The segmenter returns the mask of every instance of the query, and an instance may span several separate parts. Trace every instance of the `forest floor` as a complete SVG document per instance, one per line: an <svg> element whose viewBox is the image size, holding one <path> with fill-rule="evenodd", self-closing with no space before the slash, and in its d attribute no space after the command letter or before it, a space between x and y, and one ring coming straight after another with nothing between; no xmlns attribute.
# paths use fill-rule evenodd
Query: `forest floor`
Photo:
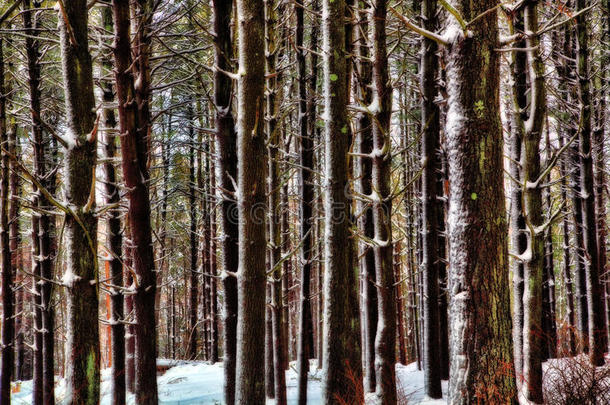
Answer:
<svg viewBox="0 0 610 405"><path fill-rule="evenodd" d="M158 377L159 403L166 405L185 405L222 404L223 392L223 367L222 363L211 364L203 362L169 361L173 366L164 374ZM396 364L399 395L405 404L440 405L446 404L445 400L432 400L426 399L423 393L423 372L418 370L415 363L405 366ZM312 360L308 389L308 404L321 404L322 386L322 370L317 369L317 361ZM297 374L293 363L286 374L288 404L297 404ZM19 383L19 392L12 393L13 404L31 404L31 397L32 381L24 381ZM102 371L101 405L111 405L110 368ZM56 389L57 404L63 404L62 399L65 395L65 383L63 379L58 379ZM136 404L131 394L127 404ZM443 389L446 393L447 384L443 381ZM274 400L267 400L268 405L274 404ZM168 360L159 360L165 364Z"/></svg>

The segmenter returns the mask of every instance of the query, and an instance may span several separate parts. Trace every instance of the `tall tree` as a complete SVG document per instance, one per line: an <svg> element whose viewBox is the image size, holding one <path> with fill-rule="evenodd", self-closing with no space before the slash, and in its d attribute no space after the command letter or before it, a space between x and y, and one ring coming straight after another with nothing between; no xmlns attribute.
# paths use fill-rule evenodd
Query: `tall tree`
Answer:
<svg viewBox="0 0 610 405"><path fill-rule="evenodd" d="M309 347L309 337L312 332L312 314L310 297L311 291L310 287L312 262L312 206L314 198L313 171L313 137L310 131L309 124L313 117L309 106L312 89L308 89L306 62L306 51L304 45L304 34L305 30L304 17L304 0L298 0L295 4L296 25L295 29L296 53L298 76L298 104L299 112L298 116L300 165L299 172L299 187L301 194L299 212L300 216L301 258L301 266L299 298L299 311L297 346L298 396L298 404L303 405L307 404L307 381L309 369L309 358L313 347Z"/></svg>
<svg viewBox="0 0 610 405"><path fill-rule="evenodd" d="M451 362L449 401L454 404L485 403L517 403L511 336L510 296L508 288L508 276L507 231L503 182L503 142L499 111L499 54L494 50L498 47L497 0L485 0L474 3L468 0L453 0L449 2L458 17L450 17L445 39L447 46L447 76L448 108L446 124L450 197L449 220L450 270L449 280L451 324L453 328L450 340ZM463 21L471 21L467 34L462 26Z"/></svg>
<svg viewBox="0 0 610 405"><path fill-rule="evenodd" d="M69 209L65 217L67 247L66 251L67 265L63 280L67 287L67 302L68 310L66 363L68 367L66 375L68 396L73 403L88 404L98 404L100 395L100 353L98 311L97 235L97 218L95 214L95 192L96 138L95 105L93 88L92 65L88 42L87 0L75 0L60 3L59 21L65 98L67 147L64 158L65 172L65 195Z"/></svg>
<svg viewBox="0 0 610 405"><path fill-rule="evenodd" d="M120 201L120 195L119 180L115 166L117 136L116 138L117 124L115 109L111 106L115 101L115 95L113 83L114 79L111 47L110 40L101 41L103 52L101 60L103 112L104 146L105 197L106 203L112 208L108 210L107 219L107 225L106 246L110 255L109 259L111 291L111 326L112 402L116 405L124 405L126 398L125 363L125 325L123 321L124 315L124 302L122 290L123 280L122 246L123 242L121 216L121 211L118 205ZM114 31L112 10L109 0L105 0L107 4L102 8L102 19L104 30L104 38L111 38Z"/></svg>
<svg viewBox="0 0 610 405"><path fill-rule="evenodd" d="M264 354L259 345L264 341L264 330L261 326L265 318L265 295L266 274L265 270L266 234L265 208L266 200L265 174L266 170L266 153L264 133L265 33L264 7L261 1L251 0L237 0L237 10L239 50L238 109L237 132L238 177L237 192L239 227L238 318L237 327L237 361L236 394L235 403L265 403L264 378Z"/></svg>
<svg viewBox="0 0 610 405"><path fill-rule="evenodd" d="M28 36L25 41L28 67L28 84L30 96L30 106L32 125L32 137L34 148L34 174L40 187L45 188L47 192L53 192L55 179L54 170L48 172L46 163L49 140L44 136L41 118L42 113L41 104L41 62L40 41L35 37L41 26L38 10L41 6L40 2L34 1L32 9L28 0L24 4L25 11L23 15L24 26ZM33 402L37 403L54 404L54 399L54 315L54 310L50 301L52 287L49 281L41 280L36 287L39 307L35 310L36 320L40 327L35 336L36 344ZM33 198L34 206L41 210L32 221L33 236L35 240L33 245L39 256L35 258L37 274L47 280L53 279L54 243L53 239L54 221L49 213L52 209L46 195L38 190L39 186L33 186L34 194Z"/></svg>
<svg viewBox="0 0 610 405"><path fill-rule="evenodd" d="M233 183L237 176L237 161L235 124L232 109L232 79L218 69L214 74L214 102L216 109L216 146L217 150L216 175L221 207L220 214L220 227L222 234L220 242L222 280L224 293L223 325L224 335L223 359L224 363L224 395L227 405L233 405L235 401L235 386L237 321L238 303L236 274L238 269L238 224L232 219L237 209L237 205L230 193L235 191ZM231 70L231 60L233 56L231 25L232 1L213 0L214 18L215 64L222 70L227 71Z"/></svg>
<svg viewBox="0 0 610 405"><path fill-rule="evenodd" d="M589 315L588 325L589 353L592 364L599 366L604 365L604 358L606 331L605 307L603 301L603 290L599 279L600 275L600 268L597 240L597 220L595 212L595 199L592 146L592 113L593 105L590 92L589 44L588 16L584 13L580 13L576 18L576 28L578 48L577 57L578 91L580 105L579 140L583 229L585 266L586 272L587 307ZM586 0L576 0L576 10L584 10L590 3Z"/></svg>
<svg viewBox="0 0 610 405"><path fill-rule="evenodd" d="M422 187L422 264L424 327L424 381L426 393L431 398L442 398L440 353L439 348L440 343L439 302L439 214L442 208L436 194L438 173L440 169L439 155L440 143L440 109L436 103L437 90L436 85L438 73L438 47L436 41L423 37L422 46L420 68L422 95L422 109L421 120L423 129L421 142L423 163L421 183ZM432 32L437 29L437 0L424 0L422 4L423 27Z"/></svg>
<svg viewBox="0 0 610 405"><path fill-rule="evenodd" d="M523 262L523 295L515 297L523 308L523 324L518 326L522 328L514 333L522 334L518 338L522 342L521 353L515 353L517 361L522 363L523 391L526 398L533 403L542 403L542 369L543 331L542 327L543 279L545 252L544 234L549 224L545 224L543 215L542 182L545 177L541 169L540 156L540 148L546 108L546 98L544 78L544 66L538 50L539 40L537 35L527 36L523 44L523 49L515 52L526 52L526 71L530 72L529 79L530 99L528 104L523 105L519 102L527 99L526 88L521 82L514 91L515 102L513 115L516 135L522 138L520 181L524 227L514 231L524 233L526 237L526 249L515 259ZM529 1L513 12L518 15L514 18L523 24L523 32L538 32L538 17L537 2ZM519 75L525 75L525 71L519 71Z"/></svg>
<svg viewBox="0 0 610 405"><path fill-rule="evenodd" d="M375 343L375 360L376 394L381 404L395 404L397 399L395 367L396 357L396 312L395 287L393 262L392 221L392 197L391 174L392 168L390 128L392 113L392 88L389 76L388 55L386 43L387 0L373 0L370 18L373 70L373 99L377 102L372 109L373 115L372 135L374 148L371 156L373 163L372 184L375 195L373 200L375 237L374 242L376 280L378 296L378 319ZM435 299L435 305L439 304Z"/></svg>
<svg viewBox="0 0 610 405"><path fill-rule="evenodd" d="M282 132L278 126L279 104L281 100L282 77L276 65L281 46L278 33L278 13L281 18L283 7L274 0L265 0L266 73L267 77L266 96L266 131L268 138L268 176L269 238L270 244L269 261L271 281L271 304L274 381L274 397L278 405L286 405L286 388L282 334L282 299L281 232L281 166L279 150L282 140Z"/></svg>
<svg viewBox="0 0 610 405"><path fill-rule="evenodd" d="M198 241L199 237L197 231L198 226L197 203L197 168L195 167L196 147L194 112L192 100L189 100L187 108L187 118L189 121L189 139L190 143L189 150L189 180L188 191L189 205L190 227L189 237L190 241L190 266L189 283L190 287L189 304L189 347L188 358L193 359L197 358L198 326L198 312L199 282L198 259Z"/></svg>
<svg viewBox="0 0 610 405"><path fill-rule="evenodd" d="M14 347L13 343L14 335L13 300L13 278L10 243L9 224L9 199L10 195L9 184L9 172L10 168L9 153L9 142L6 119L7 99L7 93L5 87L5 73L3 41L0 39L0 129L1 163L0 192L0 230L1 272L2 318L2 332L1 339L2 347L0 353L0 402L9 404L11 393L11 379L14 366Z"/></svg>
<svg viewBox="0 0 610 405"><path fill-rule="evenodd" d="M326 404L362 402L361 376L361 361L358 348L354 343L355 334L359 334L359 326L354 330L353 312L357 309L358 303L349 296L358 290L355 284L353 252L350 230L351 214L349 192L350 165L347 156L351 141L347 110L349 95L349 75L347 46L351 45L351 30L347 24L337 23L345 20L348 12L345 0L323 0L323 11L324 101L326 177L325 194L325 264L324 287L324 328L323 367L325 374L323 398Z"/></svg>
<svg viewBox="0 0 610 405"><path fill-rule="evenodd" d="M375 341L378 319L376 278L375 269L375 255L373 247L366 243L362 243L361 260L362 300L363 309L362 322L364 332L362 350L363 354L364 384L366 390L373 393L376 387L375 368ZM370 29L369 24L370 2L366 1L359 11L359 25L356 31L357 36L358 68L356 72L358 86L356 90L357 100L367 107L373 102L372 69L368 34ZM367 155L373 152L372 120L370 112L364 110L358 114L356 125L357 129L356 142L357 152L362 155ZM372 158L360 158L356 165L358 184L358 192L364 195L372 195ZM360 214L359 229L364 239L372 240L375 236L374 231L373 212L368 201L363 201L359 203Z"/></svg>
<svg viewBox="0 0 610 405"><path fill-rule="evenodd" d="M134 19L137 30L132 41L130 31L130 14L129 0L113 0L115 72L122 157L122 169L129 203L128 216L128 225L133 246L131 250L133 267L135 275L133 282L135 289L133 300L136 323L135 328L135 387L136 401L140 404L157 404L158 400L156 373L156 321L155 316L156 280L150 214L149 177L148 163L151 132L150 99L150 66L151 40L150 25L154 12L152 2L145 0L132 1Z"/></svg>

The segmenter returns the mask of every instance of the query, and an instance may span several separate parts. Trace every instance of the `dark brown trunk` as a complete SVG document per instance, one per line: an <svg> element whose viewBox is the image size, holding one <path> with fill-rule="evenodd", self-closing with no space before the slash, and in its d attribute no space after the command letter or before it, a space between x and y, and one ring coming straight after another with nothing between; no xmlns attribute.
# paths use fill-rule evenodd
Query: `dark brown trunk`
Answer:
<svg viewBox="0 0 610 405"><path fill-rule="evenodd" d="M313 166L313 139L308 127L313 107L310 100L312 89L308 89L306 66L306 53L304 47L304 7L303 0L295 1L297 61L299 100L298 104L299 120L298 124L300 139L299 150L300 154L299 189L301 193L300 208L301 268L298 307L297 363L298 381L298 405L303 405L307 403L307 377L309 369L309 359L314 348L310 346L308 337L312 334L312 316L310 296L310 291L312 260L312 207L314 196L312 172ZM312 30L312 39L316 38L316 32Z"/></svg>
<svg viewBox="0 0 610 405"><path fill-rule="evenodd" d="M129 203L128 218L131 235L133 267L135 273L133 302L136 324L134 328L135 336L135 385L136 403L141 404L157 404L156 357L156 321L155 316L156 278L150 219L149 174L148 166L150 138L152 133L149 105L150 99L150 68L149 61L151 50L150 22L153 12L152 3L147 0L134 0L134 14L137 30L134 34L132 49L130 34L130 17L129 2L125 0L113 0L113 5L115 32L115 71L121 141L122 161L123 174Z"/></svg>
<svg viewBox="0 0 610 405"><path fill-rule="evenodd" d="M123 294L121 288L123 284L122 246L123 242L122 234L121 211L118 205L120 201L119 181L114 162L116 158L117 126L115 110L109 106L115 102L113 83L106 75L112 76L113 65L109 52L110 43L102 42L100 46L105 47L101 64L102 76L106 79L102 81L102 97L105 107L103 111L104 147L105 197L107 205L114 207L108 210L107 216L106 245L109 253L111 314L110 318L111 328L111 353L112 375L111 379L112 393L112 403L116 405L124 405L126 400L125 369L125 343L124 304ZM108 34L114 32L112 9L108 0L106 6L102 10L102 16L104 28Z"/></svg>
<svg viewBox="0 0 610 405"><path fill-rule="evenodd" d="M224 381L224 398L227 405L235 405L236 347L238 302L236 273L238 269L238 225L236 220L237 206L233 197L223 191L234 192L233 181L237 180L237 164L236 137L232 107L232 79L217 70L214 74L214 101L216 108L216 146L218 157L216 168L216 176L221 204L220 217L220 229L223 236L220 240L220 251L221 255L220 268L224 293L223 322L224 337L223 341ZM232 1L213 0L214 13L215 49L215 63L219 68L227 71L231 70L231 59L233 55L231 24Z"/></svg>
<svg viewBox="0 0 610 405"><path fill-rule="evenodd" d="M325 197L325 265L324 288L324 340L323 361L325 374L323 398L326 404L351 403L362 403L363 395L361 376L360 333L354 251L351 229L351 199L348 194L351 165L347 155L351 144L351 136L347 114L350 86L350 69L348 65L348 55L351 50L351 25L339 23L349 14L345 0L323 0L323 30L324 54L325 138L326 174Z"/></svg>
<svg viewBox="0 0 610 405"><path fill-rule="evenodd" d="M374 392L376 388L375 367L375 341L378 319L377 296L374 248L367 243L361 243L361 251L359 251L361 275L362 295L363 353L364 386L367 392ZM356 73L357 77L356 101L363 106L369 106L373 100L372 85L372 64L370 60L369 40L368 35L370 29L368 18L369 7L359 11L359 27L357 31L357 48L359 60L359 68ZM373 147L371 116L369 112L361 112L357 119L357 133L356 138L357 152L364 155L372 153ZM355 177L359 179L358 192L365 196L372 195L372 160L368 158L360 158L355 165L359 173ZM358 204L360 218L359 225L360 231L365 239L372 240L374 236L373 210L369 203L363 202ZM370 7L369 2L365 2L366 6Z"/></svg>
<svg viewBox="0 0 610 405"><path fill-rule="evenodd" d="M266 149L264 133L264 105L265 65L264 10L260 1L250 0L237 0L240 75L238 81L238 119L237 123L238 181L237 199L239 223L239 253L237 349L236 403L261 404L265 402L264 377L264 351L259 348L264 339L264 330L261 326L265 320L266 248L266 188L265 184L266 166Z"/></svg>
<svg viewBox="0 0 610 405"><path fill-rule="evenodd" d="M437 197L437 179L440 168L439 156L438 152L440 148L440 110L435 101L437 94L436 86L438 71L437 43L431 39L423 38L422 45L420 68L422 95L422 104L421 125L423 129L421 145L423 164L421 182L422 198L422 275L423 285L424 353L424 383L426 395L432 398L442 398L441 380L440 347L439 288L439 226L438 222L441 210L441 203ZM426 0L421 3L424 28L432 32L436 31L438 25L436 20L437 10L436 0Z"/></svg>
<svg viewBox="0 0 610 405"><path fill-rule="evenodd" d="M75 0L64 3L59 18L64 88L65 92L67 139L68 146L64 158L66 172L64 180L67 205L71 211L65 215L67 247L67 266L63 279L67 287L68 318L67 323L67 392L72 402L82 404L98 404L100 395L100 351L98 313L97 236L97 218L95 214L95 190L96 138L95 107L92 72L92 65L88 44L87 0ZM47 248L41 239L40 247L41 253ZM45 226L42 217L40 223L41 233ZM41 261L41 273L46 271Z"/></svg>
<svg viewBox="0 0 610 405"><path fill-rule="evenodd" d="M581 14L576 17L576 30L578 46L577 58L578 92L580 105L579 140L580 169L581 173L581 187L585 272L587 299L587 307L589 315L588 326L589 352L591 363L596 366L604 365L604 356L606 336L606 328L605 307L603 301L603 290L600 281L600 267L597 242L597 220L595 212L595 199L592 145L592 109L593 105L590 92L588 30L588 16ZM576 0L576 10L583 10L590 3L585 0Z"/></svg>
<svg viewBox="0 0 610 405"><path fill-rule="evenodd" d="M451 365L448 401L453 404L488 403L517 403L517 394L513 364L513 350L512 346L509 281L503 169L503 141L499 107L499 63L497 13L490 10L499 4L494 0L485 0L474 3L468 0L452 0L452 4L466 21L477 20L469 25L467 36L453 18L448 29L447 72L448 109L446 127L450 191L449 227L450 263L449 289L451 293L450 322L453 327L450 338Z"/></svg>
<svg viewBox="0 0 610 405"><path fill-rule="evenodd" d="M191 143L189 153L189 184L188 188L190 227L189 239L190 241L190 264L189 283L190 287L189 304L189 337L188 356L191 360L196 359L198 351L198 304L199 289L198 254L198 235L197 231L198 223L196 193L197 180L195 162L195 145L194 114L192 100L187 107L187 118L189 122L189 138ZM205 274L206 269L202 266Z"/></svg>
<svg viewBox="0 0 610 405"><path fill-rule="evenodd" d="M2 145L1 160L0 193L0 232L1 270L2 320L2 330L1 339L2 347L0 351L0 402L4 404L10 404L11 398L11 379L14 366L14 329L13 306L13 278L9 226L9 200L10 196L9 181L9 174L10 166L8 150L9 141L6 120L7 94L5 86L5 71L3 41L0 39L0 144Z"/></svg>

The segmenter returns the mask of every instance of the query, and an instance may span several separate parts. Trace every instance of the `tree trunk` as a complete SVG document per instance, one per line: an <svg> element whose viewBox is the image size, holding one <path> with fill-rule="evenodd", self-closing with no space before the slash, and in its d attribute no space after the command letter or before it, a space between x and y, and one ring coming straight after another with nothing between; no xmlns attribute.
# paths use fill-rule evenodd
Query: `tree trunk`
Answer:
<svg viewBox="0 0 610 405"><path fill-rule="evenodd" d="M10 189L10 209L9 213L10 233L10 245L12 265L12 270L15 284L21 284L21 279L17 272L22 267L23 258L22 251L20 247L21 238L20 233L20 223L21 203L20 205L21 184L18 170L18 163L15 161L11 161ZM25 358L23 339L23 305L25 285L14 292L15 311L14 332L15 360L15 369L14 380L23 380L24 362ZM18 157L20 152L19 141L17 135L17 126L16 121L12 121L9 127L9 137L8 150L11 156Z"/></svg>
<svg viewBox="0 0 610 405"><path fill-rule="evenodd" d="M511 73L513 82L512 91L513 106L511 111L510 168L510 173L513 180L511 184L510 222L511 245L516 255L521 255L526 251L528 243L525 231L525 223L523 203L523 195L521 162L523 155L523 123L524 117L520 116L525 113L527 106L526 90L527 84L527 56L525 52L519 51L513 51L511 62ZM513 294L513 335L515 366L518 386L522 381L519 377L523 375L523 337L524 315L525 310L523 300L525 284L524 265L521 260L513 259L512 264ZM524 25L522 12L518 11L513 19L512 32L523 32ZM517 49L525 48L525 40L519 40L513 45Z"/></svg>
<svg viewBox="0 0 610 405"><path fill-rule="evenodd" d="M539 40L537 36L531 36L518 45L526 50L514 53L526 53L526 66L521 65L521 55L514 55L514 65L515 88L513 92L515 101L513 115L514 135L522 138L520 157L521 172L518 178L523 212L524 228L514 230L527 236L525 250L518 252L515 260L523 263L523 297L515 296L515 302L519 301L523 312L523 325L517 324L515 332L521 346L515 355L522 368L523 391L527 400L533 403L542 403L542 358L544 345L542 321L543 317L543 280L545 253L545 227L543 215L542 186L540 156L540 148L546 108L546 99L544 79L544 67L538 51ZM515 22L520 25L525 32L538 32L537 2L528 2L515 12ZM530 99L528 108L525 78L526 71L530 72L529 79ZM512 32L518 27L513 27Z"/></svg>
<svg viewBox="0 0 610 405"><path fill-rule="evenodd" d="M542 360L545 361L550 358L557 358L557 336L556 307L555 272L553 236L553 229L550 224L544 234L544 241L545 249L543 291L543 321L542 319L543 336L545 343L543 350ZM552 164L552 156L550 140L550 130L548 122L548 115L546 115L545 140L545 152L546 150L545 164ZM551 190L548 186L544 194L546 215L545 220L552 221L553 208L551 196ZM551 177L549 174L545 179L546 183L551 184Z"/></svg>
<svg viewBox="0 0 610 405"><path fill-rule="evenodd" d="M2 330L1 339L2 347L0 351L0 401L4 404L10 404L11 390L11 379L14 366L14 329L13 306L13 278L9 226L9 200L10 196L9 183L9 173L10 167L9 156L7 151L9 142L6 119L7 95L5 87L5 74L3 41L0 39L0 144L2 145L0 187L0 232L1 270L2 320Z"/></svg>
<svg viewBox="0 0 610 405"><path fill-rule="evenodd" d="M437 94L438 59L437 54L438 48L436 42L430 39L423 38L422 45L420 68L422 95L422 106L421 123L423 129L422 136L422 154L423 164L421 181L422 199L422 274L424 294L423 298L424 328L424 382L426 395L432 398L442 398L441 380L440 347L439 286L439 214L441 206L436 194L438 173L440 169L438 152L440 148L440 110L435 101ZM427 0L422 2L422 12L424 28L433 32L437 30L437 0Z"/></svg>
<svg viewBox="0 0 610 405"><path fill-rule="evenodd" d="M578 47L577 59L578 91L580 106L579 144L581 176L581 186L584 248L587 301L587 307L589 316L588 323L589 354L592 365L599 366L604 365L604 358L606 330L605 308L603 302L603 290L599 279L600 275L595 207L595 198L593 164L593 160L591 144L592 136L591 122L592 112L592 103L590 93L588 33L588 16L581 14L576 17L576 27ZM576 0L577 10L582 10L586 8L589 2L585 0Z"/></svg>
<svg viewBox="0 0 610 405"><path fill-rule="evenodd" d="M124 303L123 294L120 289L123 285L122 245L123 243L121 217L121 210L118 207L108 210L106 243L110 256L110 277L111 289L111 326L112 402L116 405L125 405L126 397L125 366L125 346ZM103 101L105 105L103 112L104 132L105 136L104 149L105 195L108 206L118 205L120 201L120 195L119 182L114 161L116 157L116 140L117 125L115 111L111 106L115 101L113 83L112 79L106 78L106 74L112 77L113 64L109 54L111 44L103 41L100 46L105 47L102 60L101 73L105 79L102 83ZM108 3L102 10L102 17L105 30L111 34L114 30L112 9Z"/></svg>
<svg viewBox="0 0 610 405"><path fill-rule="evenodd" d="M566 315L568 323L567 328L568 337L567 348L567 352L561 354L566 354L570 356L576 355L577 349L577 338L575 333L576 329L574 300L573 285L571 267L571 255L569 229L569 209L567 208L568 198L567 191L568 187L566 179L568 175L568 171L566 167L566 157L564 156L560 161L560 167L559 171L561 178L561 196L562 202L567 206L564 209L564 218L562 222L563 249L562 274L566 297ZM559 149L564 146L565 131L559 135Z"/></svg>
<svg viewBox="0 0 610 405"><path fill-rule="evenodd" d="M272 345L273 349L274 387L274 397L278 405L286 405L286 385L282 341L282 290L281 286L282 278L281 253L281 187L280 156L278 152L282 141L282 132L278 126L279 103L282 95L281 88L282 84L281 73L276 70L276 62L278 55L277 26L277 15L282 16L283 6L276 4L276 0L265 0L266 73L267 77L266 96L266 130L268 138L268 162L269 168L268 179L269 239L270 243L269 264L271 283Z"/></svg>
<svg viewBox="0 0 610 405"><path fill-rule="evenodd" d="M392 220L392 194L391 175L392 169L390 129L392 113L392 89L389 75L388 58L386 44L386 32L387 0L373 0L369 24L371 28L371 35L373 67L373 99L378 103L372 110L374 119L372 127L373 149L371 156L373 164L372 175L374 222L375 237L373 243L375 255L375 265L378 300L378 319L375 343L375 360L376 394L381 404L395 404L397 399L395 370L396 354L396 308L393 263ZM437 297L434 297L434 306L438 305Z"/></svg>
<svg viewBox="0 0 610 405"><path fill-rule="evenodd" d="M264 379L264 351L260 350L260 345L264 340L264 330L261 326L265 318L265 292L266 276L265 272L266 232L265 210L266 200L265 174L266 170L266 155L264 131L264 95L265 73L264 10L260 1L250 0L237 0L240 73L238 83L238 119L237 123L238 135L237 141L238 161L238 188L237 192L239 223L238 321L237 326L237 362L240 366L237 370L235 403L263 404L265 400Z"/></svg>
<svg viewBox="0 0 610 405"><path fill-rule="evenodd" d="M115 70L121 140L122 162L123 174L129 202L128 218L131 235L133 268L135 273L133 302L136 324L134 328L135 336L135 385L136 403L141 404L157 404L156 357L156 329L155 324L156 274L154 270L154 256L151 232L148 158L151 133L151 120L149 107L150 97L150 72L149 59L151 51L151 37L149 24L153 11L151 2L144 0L134 1L134 17L138 30L134 34L132 49L131 42L129 20L130 15L129 2L125 0L113 0L113 5L115 32Z"/></svg>
<svg viewBox="0 0 610 405"><path fill-rule="evenodd" d="M309 337L312 332L312 315L310 297L310 290L312 259L312 206L314 198L313 179L313 138L309 130L309 122L312 117L312 111L308 108L309 106L312 89L308 89L306 66L306 52L304 48L304 7L303 0L295 2L297 58L299 106L298 122L300 143L299 148L300 155L299 182L299 188L301 192L300 209L301 267L298 311L299 315L297 346L298 398L298 405L305 405L307 401L307 381L309 369L309 358L313 347L309 346Z"/></svg>
<svg viewBox="0 0 610 405"><path fill-rule="evenodd" d="M347 156L351 141L347 110L349 95L349 74L347 45L351 42L350 28L340 22L346 19L347 12L345 0L323 0L323 52L324 56L325 136L326 177L325 204L325 265L324 288L324 341L323 360L325 376L323 397L325 403L329 404L362 402L361 363L359 342L359 322L353 317L359 303L350 296L358 290L355 280L352 242L350 230L351 214L349 192L350 164Z"/></svg>
<svg viewBox="0 0 610 405"><path fill-rule="evenodd" d="M224 296L223 321L224 339L223 353L224 369L224 398L227 405L235 405L236 348L238 303L236 274L238 269L238 225L234 218L238 208L232 197L223 191L234 192L233 182L237 177L236 135L232 110L232 80L220 71L215 71L214 76L214 101L216 108L216 145L218 157L216 165L216 176L221 204L220 219L220 227L222 235L220 239L221 267ZM214 13L215 49L215 63L221 69L227 71L231 69L231 59L233 55L231 29L231 19L232 1L213 0Z"/></svg>
<svg viewBox="0 0 610 405"><path fill-rule="evenodd" d="M86 404L98 404L100 395L100 353L98 311L97 238L97 218L95 214L95 187L96 141L95 105L93 88L92 65L88 45L87 1L83 0L65 1L59 17L63 76L65 91L67 139L68 147L64 157L66 171L64 180L66 199L71 212L66 214L67 266L63 279L67 287L68 320L67 325L67 393L73 403ZM45 247L41 239L40 247L42 255ZM45 227L41 218L41 231Z"/></svg>
<svg viewBox="0 0 610 405"><path fill-rule="evenodd" d="M361 244L359 255L361 258L362 305L363 309L362 320L364 333L363 338L363 350L364 387L367 392L375 392L376 388L375 365L375 341L378 319L378 312L374 248L367 242ZM368 19L368 14L371 10L369 0L363 4L368 7L359 11L359 27L356 31L358 35L357 37L358 64L356 97L360 105L367 106L373 102L372 85L372 64L370 58L368 35L370 29ZM361 154L370 154L373 150L372 121L370 112L360 112L357 118L357 127L356 144L358 148L357 152ZM358 192L363 195L372 195L372 160L368 158L360 158L356 166L358 172L355 178L359 178ZM365 239L371 240L375 237L374 232L373 210L368 203L362 202L358 205L360 217L359 225L360 231Z"/></svg>
<svg viewBox="0 0 610 405"><path fill-rule="evenodd" d="M488 403L518 403L513 368L510 303L508 284L508 263L503 176L503 142L499 111L499 64L497 15L495 10L490 12L498 2L493 0L480 1L475 4L468 0L452 0L452 4L467 22L480 17L469 25L468 36L464 34L453 18L448 29L447 70L448 109L446 126L450 190L449 226L450 264L449 288L451 292L450 323L453 327L450 339L451 363L449 390L449 402L453 404Z"/></svg>
<svg viewBox="0 0 610 405"><path fill-rule="evenodd" d="M188 357L193 360L197 358L198 326L198 303L199 289L198 252L198 234L197 229L198 225L196 191L197 183L195 162L196 144L194 124L195 125L192 100L187 107L187 115L189 122L189 138L191 143L189 153L189 205L190 227L189 240L190 238L190 272L189 283L190 287L189 304L189 348ZM207 270L202 266L204 274Z"/></svg>

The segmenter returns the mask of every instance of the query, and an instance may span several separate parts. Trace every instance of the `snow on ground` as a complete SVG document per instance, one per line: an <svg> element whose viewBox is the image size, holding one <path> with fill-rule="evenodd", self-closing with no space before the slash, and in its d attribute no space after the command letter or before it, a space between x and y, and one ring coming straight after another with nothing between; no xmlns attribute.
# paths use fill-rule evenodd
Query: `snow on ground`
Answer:
<svg viewBox="0 0 610 405"><path fill-rule="evenodd" d="M201 362L195 362L160 360L160 364L173 365L164 375L158 377L159 403L166 405L205 405L222 404L223 394L223 363L212 364ZM397 364L396 369L398 383L399 397L408 399L408 404L437 405L443 405L447 403L443 400L433 400L426 398L423 392L423 372L416 369L416 363L405 366ZM308 390L308 404L322 404L322 371L317 368L317 361L312 360L309 377ZM297 374L295 370L295 366L292 362L286 376L288 404L297 404ZM12 394L13 404L31 404L32 381L20 382L20 392ZM111 405L110 369L102 370L101 399L101 405ZM62 404L65 396L65 381L58 378L55 391L58 404ZM135 405L135 400L132 394L128 396L128 405ZM446 393L447 385L443 381L443 392ZM266 405L272 405L276 401L268 400Z"/></svg>
<svg viewBox="0 0 610 405"><path fill-rule="evenodd" d="M408 404L435 405L444 405L447 403L445 399L437 400L431 399L424 394L424 377L423 370L417 370L417 365L415 362L407 365L396 364L397 388L399 400L402 399L406 399ZM442 381L443 396L446 397L448 386L448 381Z"/></svg>

